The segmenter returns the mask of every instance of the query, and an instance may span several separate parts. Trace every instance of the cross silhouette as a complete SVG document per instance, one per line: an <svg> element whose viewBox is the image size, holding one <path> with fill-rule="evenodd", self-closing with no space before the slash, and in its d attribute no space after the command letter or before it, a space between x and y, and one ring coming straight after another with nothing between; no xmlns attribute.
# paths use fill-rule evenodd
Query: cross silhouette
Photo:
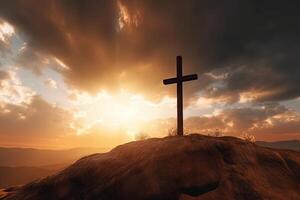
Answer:
<svg viewBox="0 0 300 200"><path fill-rule="evenodd" d="M177 85L177 135L182 136L183 136L183 90L182 83L188 81L197 80L198 78L197 74L188 75L184 76L182 74L182 58L181 56L177 56L176 61L177 59L177 77L163 80L163 84L165 85L172 84L176 83Z"/></svg>

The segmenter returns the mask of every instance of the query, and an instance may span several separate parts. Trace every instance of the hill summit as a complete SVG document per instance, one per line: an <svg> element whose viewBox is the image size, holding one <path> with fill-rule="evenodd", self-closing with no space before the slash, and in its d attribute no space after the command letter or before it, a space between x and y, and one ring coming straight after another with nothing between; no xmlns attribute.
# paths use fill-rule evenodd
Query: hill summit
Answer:
<svg viewBox="0 0 300 200"><path fill-rule="evenodd" d="M64 170L57 174L26 185L8 190L4 200L78 200L82 199L89 200L186 200L233 199L258 200L262 199L285 200L300 200L300 153L286 150L276 150L259 146L233 137L222 137L218 138L199 135L191 135L182 137L176 137L157 138L129 143L119 146L107 153L90 155L79 160Z"/></svg>

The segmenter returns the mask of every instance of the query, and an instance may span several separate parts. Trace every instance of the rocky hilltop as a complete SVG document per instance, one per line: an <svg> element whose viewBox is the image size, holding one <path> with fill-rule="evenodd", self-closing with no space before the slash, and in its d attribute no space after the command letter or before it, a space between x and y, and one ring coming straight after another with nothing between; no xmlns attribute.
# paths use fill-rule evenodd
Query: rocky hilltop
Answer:
<svg viewBox="0 0 300 200"><path fill-rule="evenodd" d="M300 200L300 153L286 150L276 150L259 146L233 137L223 137L219 138L195 135L180 137L170 137L133 142L119 146L107 153L90 155L81 159L56 175L31 183L21 187L8 189L4 200L127 200L204 200L217 199L258 200L262 199L281 200Z"/></svg>

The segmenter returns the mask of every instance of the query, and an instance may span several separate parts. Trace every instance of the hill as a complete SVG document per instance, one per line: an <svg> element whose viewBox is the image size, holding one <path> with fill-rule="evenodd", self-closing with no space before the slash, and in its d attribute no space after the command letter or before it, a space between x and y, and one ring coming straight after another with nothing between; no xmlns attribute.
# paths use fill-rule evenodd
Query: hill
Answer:
<svg viewBox="0 0 300 200"><path fill-rule="evenodd" d="M300 199L300 152L277 150L263 147L232 137L217 138L198 135L190 135L182 137L168 137L160 139L150 139L142 141L134 142L119 146L107 153L90 155L81 159L56 175L20 187L7 190L8 194L2 199L7 200L61 200L65 199L106 200L185 200L234 199L257 200L270 199L275 200Z"/></svg>
<svg viewBox="0 0 300 200"><path fill-rule="evenodd" d="M270 147L270 148L283 149L288 149L298 151L300 151L300 140L289 140L285 141L280 141L272 142L258 141L255 143L261 146Z"/></svg>

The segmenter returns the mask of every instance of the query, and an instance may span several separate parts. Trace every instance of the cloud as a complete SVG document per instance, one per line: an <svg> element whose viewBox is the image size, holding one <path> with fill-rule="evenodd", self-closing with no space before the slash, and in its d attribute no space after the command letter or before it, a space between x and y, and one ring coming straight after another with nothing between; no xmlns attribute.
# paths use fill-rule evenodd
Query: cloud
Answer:
<svg viewBox="0 0 300 200"><path fill-rule="evenodd" d="M52 79L48 79L44 81L44 84L49 87L53 89L57 89L58 87L58 85L56 81Z"/></svg>
<svg viewBox="0 0 300 200"><path fill-rule="evenodd" d="M49 56L47 56L44 54L34 49L27 45L25 42L19 50L18 53L14 59L15 62L18 66L27 68L32 70L35 74L40 75L42 74L42 70L49 64Z"/></svg>
<svg viewBox="0 0 300 200"><path fill-rule="evenodd" d="M240 136L246 133L254 135L258 138L265 139L267 135L272 135L276 138L280 138L279 135L284 139L284 135L288 135L289 133L289 137L299 138L300 130L300 117L299 113L294 112L281 105L274 103L269 103L265 104L261 104L251 107L245 107L237 108L225 109L218 114L213 116L205 117L195 117L189 118L185 121L187 129L196 132L204 133L205 134L215 132L217 129L227 135L231 135Z"/></svg>
<svg viewBox="0 0 300 200"><path fill-rule="evenodd" d="M223 122L230 127L230 131L237 133L248 132L252 129L258 125L258 123L263 122L266 120L288 111L288 109L283 106L273 103L271 104L265 104L257 108L251 108L245 107L247 108L241 108L227 109L223 111L220 115L220 117L222 117ZM256 128L260 128L262 127L258 127Z"/></svg>
<svg viewBox="0 0 300 200"><path fill-rule="evenodd" d="M296 113L292 111L289 111L282 113L273 117L271 117L265 121L259 122L258 121L258 125L252 128L251 132L258 134L256 135L263 134L288 134L293 135L293 134L299 137L300 135L300 117L299 113Z"/></svg>
<svg viewBox="0 0 300 200"><path fill-rule="evenodd" d="M244 102L244 101L253 102L279 101L298 98L300 94L299 79L296 78L300 73L296 64L293 70L290 64L289 70L284 70L279 68L285 68L282 66L276 66L265 63L255 63L257 64L242 65L239 67L232 67L224 68L221 70L216 70L212 73L221 74L224 76L207 87L204 90L205 97L208 98L229 103Z"/></svg>
<svg viewBox="0 0 300 200"><path fill-rule="evenodd" d="M29 104L36 93L36 92L29 88L23 85L20 79L17 75L17 74L16 70L10 70L8 71L0 71L0 104L4 104L8 103L14 105L20 105L18 106Z"/></svg>
<svg viewBox="0 0 300 200"><path fill-rule="evenodd" d="M9 73L5 71L0 71L0 81L3 82L1 81L9 79ZM1 83L1 85L2 85L2 84Z"/></svg>
<svg viewBox="0 0 300 200"><path fill-rule="evenodd" d="M6 22L2 19L1 20L1 15L0 17L0 51L2 58L6 56L10 53L10 41L12 37L15 33L14 29L10 24Z"/></svg>
<svg viewBox="0 0 300 200"><path fill-rule="evenodd" d="M8 40L13 36L15 32L13 27L8 23L4 21L0 18L0 40L5 43L8 43Z"/></svg>
<svg viewBox="0 0 300 200"><path fill-rule="evenodd" d="M87 124L80 124L80 120L76 119L72 110L65 109L51 104L43 99L39 96L34 96L30 103L26 104L26 106L7 103L1 104L0 117L0 135L1 145L26 146L42 148L61 148L65 149L83 146L83 147L90 146L112 147L119 144L130 141L131 138L126 134L126 129L121 129L121 128L113 130L108 128L104 124L96 123L87 130L85 130L85 134L78 135L78 133L82 127Z"/></svg>
<svg viewBox="0 0 300 200"><path fill-rule="evenodd" d="M72 133L70 128L68 127L69 121L72 119L70 114L65 110L51 105L36 95L32 100L31 103L26 106L27 107L13 104L8 104L2 105L2 108L0 112L0 124L1 128L0 133L1 143L2 145L6 144L29 145L34 146L36 145L40 147L44 146L49 148L49 145L54 145L56 140L56 142L59 147L62 138L67 136Z"/></svg>
<svg viewBox="0 0 300 200"><path fill-rule="evenodd" d="M18 51L15 57L13 57L13 62L18 66L26 68L31 70L37 75L42 75L45 68L48 67L60 73L61 72L62 73L70 69L61 61L55 57L52 56L44 53L35 49L30 46L25 42L24 42Z"/></svg>
<svg viewBox="0 0 300 200"><path fill-rule="evenodd" d="M184 120L184 124L186 132L189 133L212 134L218 131L226 135L237 136L241 136L247 134L255 135L255 137L261 139L284 138L287 134L289 138L299 138L300 130L300 117L299 113L290 110L283 106L276 103L269 103L265 104L260 104L250 107L245 107L225 109L214 115L208 116L197 116L189 117ZM154 120L144 125L145 129L144 131L153 136L161 136L166 135L171 128L176 128L176 118L170 118L168 119L160 119Z"/></svg>
<svg viewBox="0 0 300 200"><path fill-rule="evenodd" d="M129 141L128 137L122 131L114 132L98 125L91 128L88 134L77 135L75 130L69 125L73 122L74 123L73 113L70 111L50 104L40 97L35 95L30 104L24 106L9 104L2 105L0 112L0 127L1 125L0 135L1 145L26 146L42 148L62 148L64 149L83 146L93 146L110 147Z"/></svg>
<svg viewBox="0 0 300 200"><path fill-rule="evenodd" d="M116 14L114 1L57 1L41 2L40 1L27 1L1 2L1 12L6 20L10 21L22 32L26 34L31 51L34 55L44 53L54 57L67 65L72 66L72 72L65 74L69 79L70 83L74 83L87 89L92 89L93 85L106 76L108 80L113 78L110 70L102 74L103 69L110 69L113 67L108 61L113 61L113 43L115 32L115 24L114 17Z"/></svg>
<svg viewBox="0 0 300 200"><path fill-rule="evenodd" d="M142 92L155 99L159 98L172 91L172 87L162 87L161 79L175 75L175 56L181 53L184 57L185 71L203 74L224 68L229 69L228 76L224 81L225 87L212 93L207 87L213 88L215 82L199 82L191 84L186 90L186 95L190 97L195 96L198 91L206 92L209 97L220 97L230 103L239 101L241 92L254 91L262 94L254 100L261 101L273 101L291 99L299 96L299 42L300 29L296 26L300 15L297 9L298 1L292 0L287 3L277 0L270 2L266 0L257 1L237 0L223 1L193 0L189 1L169 0L161 2L129 0L102 0L98 1L90 0L56 0L44 2L33 0L24 1L18 0L0 2L1 16L15 26L17 30L25 34L28 40L28 44L33 51L55 57L71 69L63 72L68 83L78 88L92 92L101 89L117 90L121 88L129 89L135 92Z"/></svg>

